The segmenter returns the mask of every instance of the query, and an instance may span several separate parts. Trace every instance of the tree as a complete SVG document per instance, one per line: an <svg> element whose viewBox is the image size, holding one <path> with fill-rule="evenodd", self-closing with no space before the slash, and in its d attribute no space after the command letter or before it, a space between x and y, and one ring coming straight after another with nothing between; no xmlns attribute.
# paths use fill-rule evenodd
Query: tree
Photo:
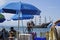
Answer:
<svg viewBox="0 0 60 40"><path fill-rule="evenodd" d="M5 20L5 16L1 14L0 15L0 23L4 22Z"/></svg>

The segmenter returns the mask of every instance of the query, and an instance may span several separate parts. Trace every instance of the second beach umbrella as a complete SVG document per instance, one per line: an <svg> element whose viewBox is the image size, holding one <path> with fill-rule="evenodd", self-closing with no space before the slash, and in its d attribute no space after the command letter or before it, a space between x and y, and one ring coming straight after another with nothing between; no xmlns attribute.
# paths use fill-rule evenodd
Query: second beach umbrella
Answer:
<svg viewBox="0 0 60 40"><path fill-rule="evenodd" d="M16 14L10 19L15 20L22 20L33 19L34 16L30 15L23 15L18 18L18 14Z"/></svg>

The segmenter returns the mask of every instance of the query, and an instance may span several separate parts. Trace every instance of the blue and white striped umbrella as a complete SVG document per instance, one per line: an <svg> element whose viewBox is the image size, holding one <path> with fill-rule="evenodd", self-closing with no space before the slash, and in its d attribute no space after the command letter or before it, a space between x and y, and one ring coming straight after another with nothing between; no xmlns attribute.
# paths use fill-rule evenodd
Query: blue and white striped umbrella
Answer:
<svg viewBox="0 0 60 40"><path fill-rule="evenodd" d="M35 16L29 15L23 15L18 17L18 14L16 14L10 19L15 20L22 20L33 19L34 17Z"/></svg>
<svg viewBox="0 0 60 40"><path fill-rule="evenodd" d="M10 3L3 8L2 9L4 12L9 13L18 14L20 12L22 12L22 14L27 15L40 15L41 11L36 7L30 4L19 2L12 2L14 3ZM16 13L16 12L17 12L18 13Z"/></svg>

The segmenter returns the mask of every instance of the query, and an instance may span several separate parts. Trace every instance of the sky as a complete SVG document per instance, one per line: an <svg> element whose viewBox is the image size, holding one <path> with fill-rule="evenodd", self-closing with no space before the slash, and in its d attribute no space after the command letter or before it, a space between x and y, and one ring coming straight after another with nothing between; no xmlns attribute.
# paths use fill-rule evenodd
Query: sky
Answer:
<svg viewBox="0 0 60 40"><path fill-rule="evenodd" d="M46 17L47 21L52 20L55 22L55 21L60 19L60 0L0 0L0 10L2 8L9 3L14 2L20 2L18 1L25 3L27 3L33 5L39 9L40 11L41 9L41 14L40 14L42 18L41 17L42 20L40 21L44 22L44 18ZM9 22L5 21L4 23L0 23L0 25L5 25L3 24L8 25L6 24L12 25L12 23L14 23L18 25L18 22L16 21L7 21ZM13 15L9 14L5 15L7 14L2 14L6 16L5 17L8 19ZM39 18L38 16L34 16L37 18L36 21L40 19ZM25 23L27 22L24 20L24 24L27 25ZM38 22L35 23L38 24L39 20ZM7 17L7 15L8 15L8 16ZM50 19L49 20L49 18L50 18ZM34 20L34 19L33 18L33 20ZM20 23L20 25L21 25L21 24ZM14 26L15 26L15 25L14 24Z"/></svg>

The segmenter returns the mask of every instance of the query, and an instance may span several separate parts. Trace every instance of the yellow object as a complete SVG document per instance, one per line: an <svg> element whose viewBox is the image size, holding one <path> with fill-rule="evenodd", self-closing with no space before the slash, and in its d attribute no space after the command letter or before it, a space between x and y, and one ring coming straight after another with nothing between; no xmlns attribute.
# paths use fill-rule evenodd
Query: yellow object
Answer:
<svg viewBox="0 0 60 40"><path fill-rule="evenodd" d="M46 40L49 40L49 32L46 32Z"/></svg>
<svg viewBox="0 0 60 40"><path fill-rule="evenodd" d="M55 39L55 35L54 30L55 30L55 26L54 26L50 29L49 36L49 40L54 40Z"/></svg>

